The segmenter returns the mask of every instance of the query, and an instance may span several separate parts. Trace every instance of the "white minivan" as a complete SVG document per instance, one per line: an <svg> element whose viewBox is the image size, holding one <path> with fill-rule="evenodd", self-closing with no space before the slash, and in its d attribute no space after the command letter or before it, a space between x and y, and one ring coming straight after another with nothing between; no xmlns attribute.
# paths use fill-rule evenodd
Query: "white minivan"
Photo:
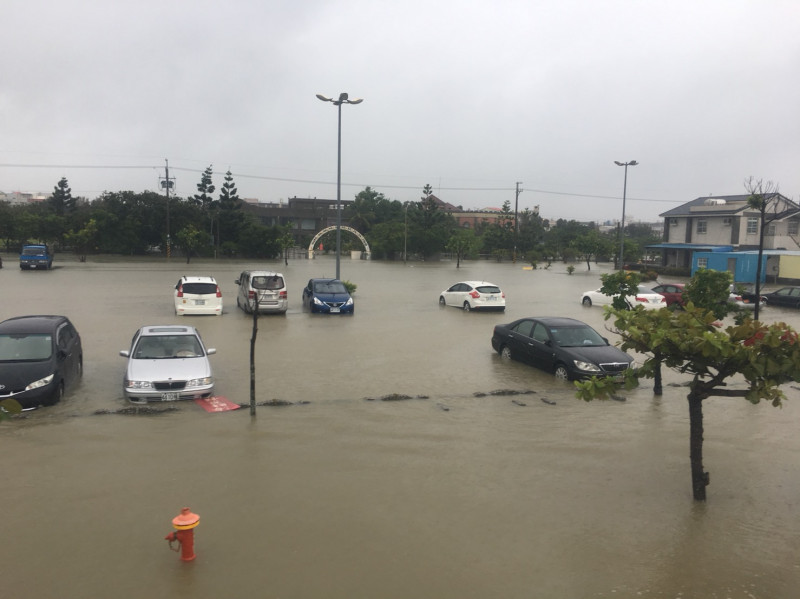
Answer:
<svg viewBox="0 0 800 599"><path fill-rule="evenodd" d="M239 287L237 295L237 305L247 313L251 313L257 301L258 309L260 313L272 312L277 313L286 313L288 306L288 294L284 276L280 273L269 271L253 270L251 271L243 271L235 282Z"/></svg>

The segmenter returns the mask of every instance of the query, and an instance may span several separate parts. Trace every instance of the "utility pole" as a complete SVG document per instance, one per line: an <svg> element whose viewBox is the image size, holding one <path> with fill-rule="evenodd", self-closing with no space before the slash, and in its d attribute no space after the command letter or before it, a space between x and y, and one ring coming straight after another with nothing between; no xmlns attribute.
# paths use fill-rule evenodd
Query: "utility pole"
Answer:
<svg viewBox="0 0 800 599"><path fill-rule="evenodd" d="M516 182L515 210L514 227L515 227L514 234L514 245L512 258L512 262L516 263L517 252L518 234L519 230L518 221L518 203L519 195L523 190L519 189L522 182Z"/></svg>
<svg viewBox="0 0 800 599"><path fill-rule="evenodd" d="M171 253L170 222L170 190L174 185L174 178L169 178L168 161L169 160L165 159L165 178L161 182L161 186L165 189L166 197L166 255L169 260Z"/></svg>

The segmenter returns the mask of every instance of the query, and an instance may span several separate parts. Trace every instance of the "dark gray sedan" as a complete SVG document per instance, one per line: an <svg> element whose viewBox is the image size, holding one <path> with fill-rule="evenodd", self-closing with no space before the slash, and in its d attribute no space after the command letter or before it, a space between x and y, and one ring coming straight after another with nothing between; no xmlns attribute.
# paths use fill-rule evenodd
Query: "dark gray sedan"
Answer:
<svg viewBox="0 0 800 599"><path fill-rule="evenodd" d="M578 380L596 376L620 376L634 362L631 357L616 347L610 345L608 341L588 325L575 319L559 317L533 317L520 319L508 324L495 326L492 338L492 347L504 358L522 361L554 374L558 378L564 380Z"/></svg>

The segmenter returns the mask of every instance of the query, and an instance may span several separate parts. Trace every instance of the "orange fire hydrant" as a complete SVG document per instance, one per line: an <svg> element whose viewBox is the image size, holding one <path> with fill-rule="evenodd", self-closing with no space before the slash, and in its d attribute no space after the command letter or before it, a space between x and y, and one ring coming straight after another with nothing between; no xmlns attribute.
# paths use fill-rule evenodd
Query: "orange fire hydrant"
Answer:
<svg viewBox="0 0 800 599"><path fill-rule="evenodd" d="M165 539L170 542L170 548L173 541L178 541L181 548L181 560L186 561L194 560L196 556L194 552L194 528L198 526L200 517L196 514L192 513L188 507L181 508L181 513L172 520L173 526L176 530L168 534Z"/></svg>

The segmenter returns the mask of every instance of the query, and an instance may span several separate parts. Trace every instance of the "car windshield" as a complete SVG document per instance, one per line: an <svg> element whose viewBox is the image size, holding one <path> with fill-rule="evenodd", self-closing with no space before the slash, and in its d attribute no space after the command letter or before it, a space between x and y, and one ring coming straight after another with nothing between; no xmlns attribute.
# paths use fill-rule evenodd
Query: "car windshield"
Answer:
<svg viewBox="0 0 800 599"><path fill-rule="evenodd" d="M341 281L322 281L314 283L314 291L317 293L345 294L347 291L344 285Z"/></svg>
<svg viewBox="0 0 800 599"><path fill-rule="evenodd" d="M132 354L133 359L191 358L203 356L203 349L198 339L193 335L150 335L140 337Z"/></svg>
<svg viewBox="0 0 800 599"><path fill-rule="evenodd" d="M555 327L550 329L551 336L556 344L562 347L574 347L581 346L585 347L592 346L602 346L607 345L605 341L595 330L588 326L582 327L562 327L564 328Z"/></svg>
<svg viewBox="0 0 800 599"><path fill-rule="evenodd" d="M40 255L44 253L44 248L28 247L30 248L24 248L22 254L25 255Z"/></svg>
<svg viewBox="0 0 800 599"><path fill-rule="evenodd" d="M0 361L30 361L45 360L50 358L52 354L52 335L48 334L8 334L6 335L0 335Z"/></svg>
<svg viewBox="0 0 800 599"><path fill-rule="evenodd" d="M638 293L641 294L651 294L655 293L652 288L648 287L645 285L639 285L638 288Z"/></svg>
<svg viewBox="0 0 800 599"><path fill-rule="evenodd" d="M192 294L201 295L216 294L217 285L213 283L201 282L187 282L182 285L182 290L184 294Z"/></svg>
<svg viewBox="0 0 800 599"><path fill-rule="evenodd" d="M475 287L477 291L484 294L498 294L502 292L497 286L491 285L486 285L482 286Z"/></svg>
<svg viewBox="0 0 800 599"><path fill-rule="evenodd" d="M284 288L284 282L282 277L278 276L253 276L251 279L251 284L254 289L265 290L278 290Z"/></svg>

